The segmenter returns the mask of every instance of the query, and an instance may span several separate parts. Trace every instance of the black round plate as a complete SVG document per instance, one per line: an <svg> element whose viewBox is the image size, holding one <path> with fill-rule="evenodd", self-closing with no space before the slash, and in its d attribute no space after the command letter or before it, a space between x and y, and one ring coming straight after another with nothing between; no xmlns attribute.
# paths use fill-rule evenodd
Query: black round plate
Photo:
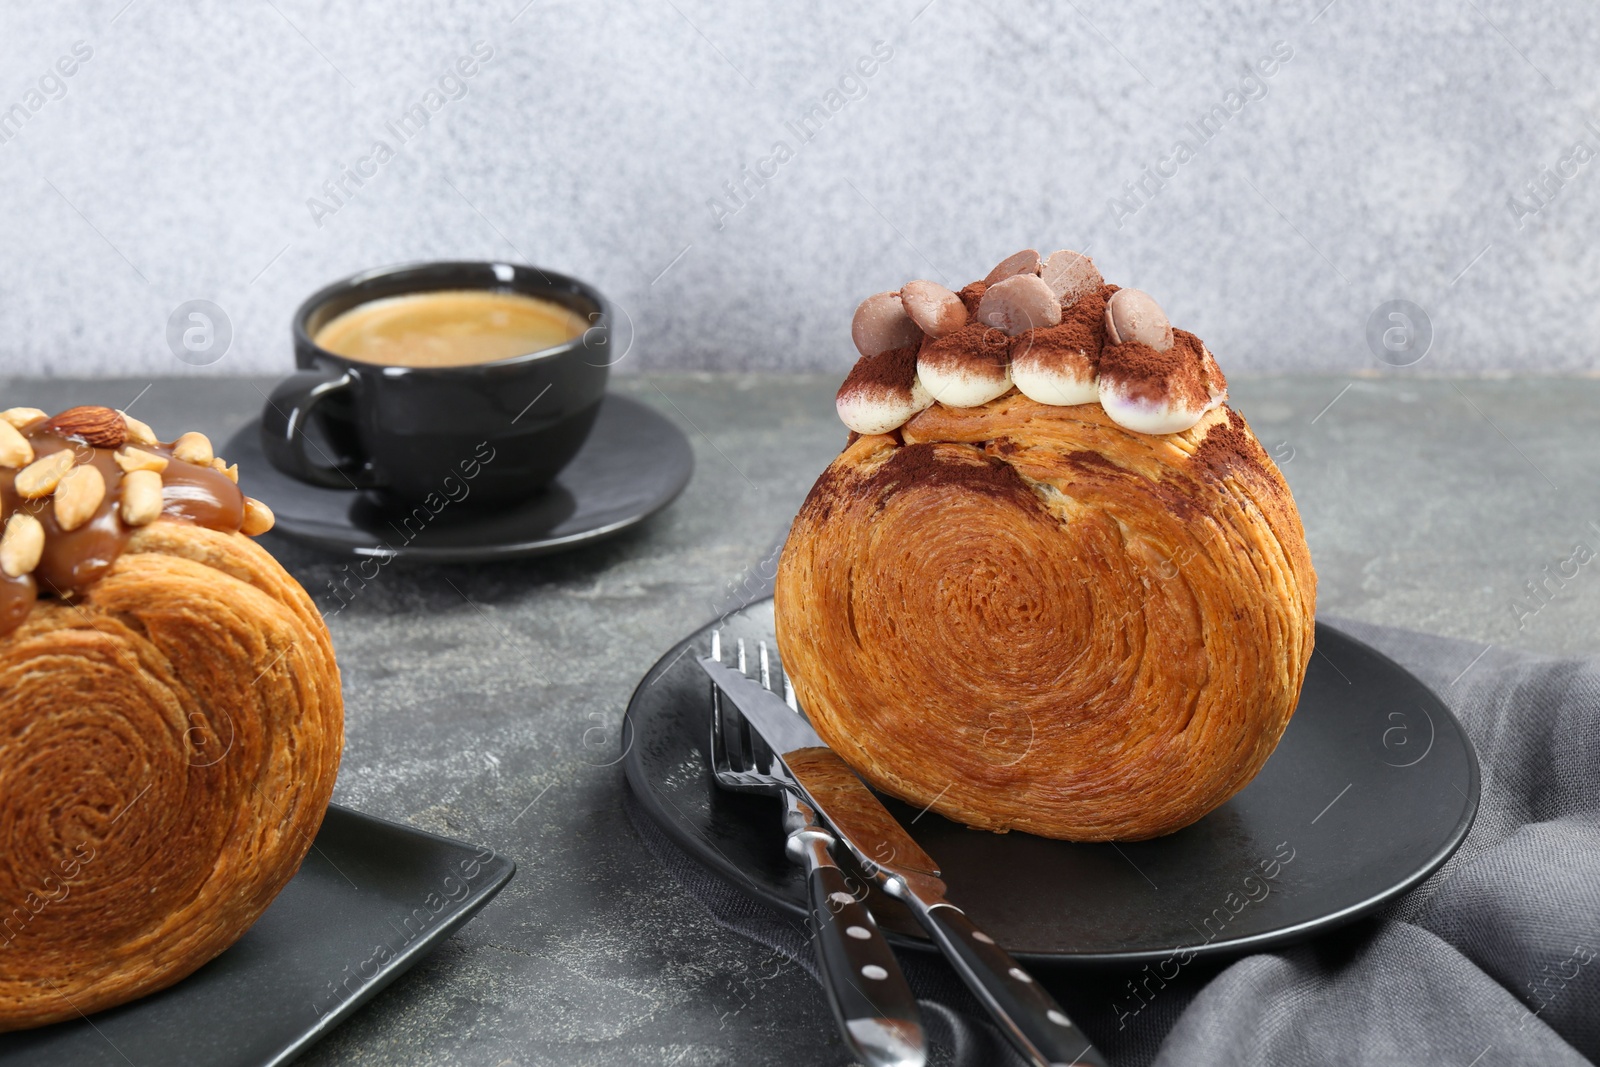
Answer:
<svg viewBox="0 0 1600 1067"><path fill-rule="evenodd" d="M943 869L950 899L1015 955L1038 961L1116 964L1241 953L1300 940L1369 913L1434 872L1462 842L1475 815L1480 784L1476 755L1455 717L1423 683L1373 648L1321 623L1300 703L1281 742L1259 775L1242 792L1192 826L1154 841L1077 845L1017 832L1001 835L971 829L884 797L887 806ZM800 871L785 859L778 803L765 797L718 790L706 762L709 682L687 651L709 648L709 626L677 645L650 670L629 702L623 741L628 782L651 817L696 860L757 898L796 917L806 915L806 891ZM753 652L762 639L775 651L770 597L721 620L725 645L742 637ZM868 902L897 945L933 949L898 903L876 891Z"/></svg>
<svg viewBox="0 0 1600 1067"><path fill-rule="evenodd" d="M277 517L274 532L338 553L433 562L480 562L541 555L600 540L635 525L671 502L690 480L694 459L687 439L673 423L650 407L626 397L608 393L585 445L551 485L524 503L489 513L444 503L435 514L424 508L408 515L382 511L368 497L354 490L331 490L308 485L276 469L266 460L259 441L259 420L251 421L220 452L247 472L247 492L269 505Z"/></svg>

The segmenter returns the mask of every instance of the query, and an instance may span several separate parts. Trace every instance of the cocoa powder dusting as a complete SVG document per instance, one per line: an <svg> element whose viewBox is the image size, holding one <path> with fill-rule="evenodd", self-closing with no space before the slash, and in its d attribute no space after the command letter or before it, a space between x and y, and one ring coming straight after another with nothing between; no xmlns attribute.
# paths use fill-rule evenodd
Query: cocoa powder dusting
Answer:
<svg viewBox="0 0 1600 1067"><path fill-rule="evenodd" d="M1105 306L1111 292L1116 290L1116 286L1104 286L1101 290L1083 297L1063 312L1063 320L1059 325L1026 331L1012 340L1010 355L1013 361L1024 355L1036 365L1049 370L1078 370L1086 363L1091 372L1097 373L1106 335Z"/></svg>
<svg viewBox="0 0 1600 1067"><path fill-rule="evenodd" d="M992 375L996 378L1002 377L1008 368L1011 339L1002 331L978 322L971 322L960 329L941 338L924 338L918 358L934 368L954 370L961 369L970 373Z"/></svg>
<svg viewBox="0 0 1600 1067"><path fill-rule="evenodd" d="M987 287L983 281L976 281L962 288L957 294L967 309L969 319L976 314L977 308Z"/></svg>
<svg viewBox="0 0 1600 1067"><path fill-rule="evenodd" d="M1203 406L1209 399L1201 343L1193 333L1175 329L1172 348L1160 352L1136 341L1104 346L1101 354L1100 373L1116 382L1130 397L1154 404L1177 403L1191 407Z"/></svg>
<svg viewBox="0 0 1600 1067"><path fill-rule="evenodd" d="M958 488L988 496L1038 504L1038 498L1012 467L1000 459L986 455L968 446L923 443L902 447L867 479L864 490L883 502L902 488Z"/></svg>
<svg viewBox="0 0 1600 1067"><path fill-rule="evenodd" d="M819 523L826 521L831 515L833 503L846 480L846 473L840 468L830 465L817 479L801 506L798 513L801 518L809 517Z"/></svg>
<svg viewBox="0 0 1600 1067"><path fill-rule="evenodd" d="M910 399L916 372L918 345L911 345L886 351L873 356L864 356L858 360L836 394L838 398L860 393L875 397L891 396L899 400Z"/></svg>
<svg viewBox="0 0 1600 1067"><path fill-rule="evenodd" d="M1227 407L1227 421L1213 424L1190 459L1190 463L1206 480L1220 480L1231 474L1266 471L1272 468L1271 460L1248 427L1242 415ZM1277 478L1264 478L1259 480L1275 498L1283 493Z"/></svg>

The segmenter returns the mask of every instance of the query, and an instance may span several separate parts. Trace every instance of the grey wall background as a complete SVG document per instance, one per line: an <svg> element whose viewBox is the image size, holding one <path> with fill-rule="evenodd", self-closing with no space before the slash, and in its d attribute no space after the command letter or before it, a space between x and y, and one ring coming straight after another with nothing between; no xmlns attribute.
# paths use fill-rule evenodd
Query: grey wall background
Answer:
<svg viewBox="0 0 1600 1067"><path fill-rule="evenodd" d="M0 138L0 356L8 373L188 373L164 340L168 315L187 299L214 300L233 324L229 352L194 373L274 372L289 365L287 317L312 288L362 267L425 257L513 258L574 273L600 284L630 315L638 336L622 368L846 370L849 315L859 298L918 276L963 283L1019 247L1088 249L1110 279L1154 292L1178 323L1203 335L1229 371L1386 371L1364 336L1372 310L1392 297L1414 301L1431 320L1433 343L1412 372L1591 371L1600 312L1600 142L1600 18L1591 2L1316 0L1101 4L982 0L768 4L681 0L312 3L308 0L97 0L93 3L7 5L0 14ZM472 78L445 82L424 130L403 142L389 129L478 43L494 50ZM1171 155L1181 137L1194 155L1128 217L1110 201ZM368 156L381 139L394 156L334 202L323 186ZM789 154L741 204L726 193L781 143ZM1294 54L1258 86L1241 79L1279 41ZM1228 120L1204 143L1189 127L1217 104ZM93 54L59 82L51 74L80 40ZM880 40L892 56L863 78L856 65ZM814 136L802 141L792 126L815 107ZM309 197L337 210L314 219Z"/></svg>

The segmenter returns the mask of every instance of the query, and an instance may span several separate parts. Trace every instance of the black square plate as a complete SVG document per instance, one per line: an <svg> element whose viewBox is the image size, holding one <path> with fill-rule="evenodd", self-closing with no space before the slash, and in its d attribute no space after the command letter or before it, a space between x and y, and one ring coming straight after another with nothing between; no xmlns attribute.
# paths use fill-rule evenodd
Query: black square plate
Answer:
<svg viewBox="0 0 1600 1067"><path fill-rule="evenodd" d="M464 924L512 878L516 864L494 852L335 806L331 806L304 865L255 925L232 947L180 983L148 997L88 1017L28 1031L0 1035L0 1067L37 1067L42 1064L100 1067L158 1064L168 1067L262 1067L289 1063Z"/></svg>

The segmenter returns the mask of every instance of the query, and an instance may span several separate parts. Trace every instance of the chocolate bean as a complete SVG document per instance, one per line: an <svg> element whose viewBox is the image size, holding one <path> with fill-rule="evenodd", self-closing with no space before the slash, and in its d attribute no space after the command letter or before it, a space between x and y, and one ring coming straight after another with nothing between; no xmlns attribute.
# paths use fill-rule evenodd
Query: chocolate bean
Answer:
<svg viewBox="0 0 1600 1067"><path fill-rule="evenodd" d="M1019 274L1039 274L1041 262L1039 253L1032 249L1025 249L1008 257L995 266L984 279L985 285L992 285L1006 278Z"/></svg>
<svg viewBox="0 0 1600 1067"><path fill-rule="evenodd" d="M884 292L869 297L856 308L851 329L852 339L862 356L874 356L886 351L919 343L923 333L908 315L897 292Z"/></svg>
<svg viewBox="0 0 1600 1067"><path fill-rule="evenodd" d="M1137 289L1121 289L1113 295L1107 303L1105 315L1108 339L1113 344L1137 342L1159 351L1169 350L1173 343L1173 331L1169 320L1163 310L1149 294Z"/></svg>
<svg viewBox="0 0 1600 1067"><path fill-rule="evenodd" d="M966 307L958 295L945 287L930 281L918 280L908 283L900 292L901 301L907 314L924 333L937 339L965 326L967 319Z"/></svg>
<svg viewBox="0 0 1600 1067"><path fill-rule="evenodd" d="M1028 329L1050 327L1060 323L1062 317L1061 302L1039 276L1032 274L1016 274L987 287L980 301L977 316L980 322L1000 329L1010 336L1015 336Z"/></svg>
<svg viewBox="0 0 1600 1067"><path fill-rule="evenodd" d="M1089 257L1071 250L1061 250L1051 254L1044 262L1040 271L1041 277L1062 303L1063 308L1069 308L1080 298L1099 289L1104 283L1104 279Z"/></svg>

